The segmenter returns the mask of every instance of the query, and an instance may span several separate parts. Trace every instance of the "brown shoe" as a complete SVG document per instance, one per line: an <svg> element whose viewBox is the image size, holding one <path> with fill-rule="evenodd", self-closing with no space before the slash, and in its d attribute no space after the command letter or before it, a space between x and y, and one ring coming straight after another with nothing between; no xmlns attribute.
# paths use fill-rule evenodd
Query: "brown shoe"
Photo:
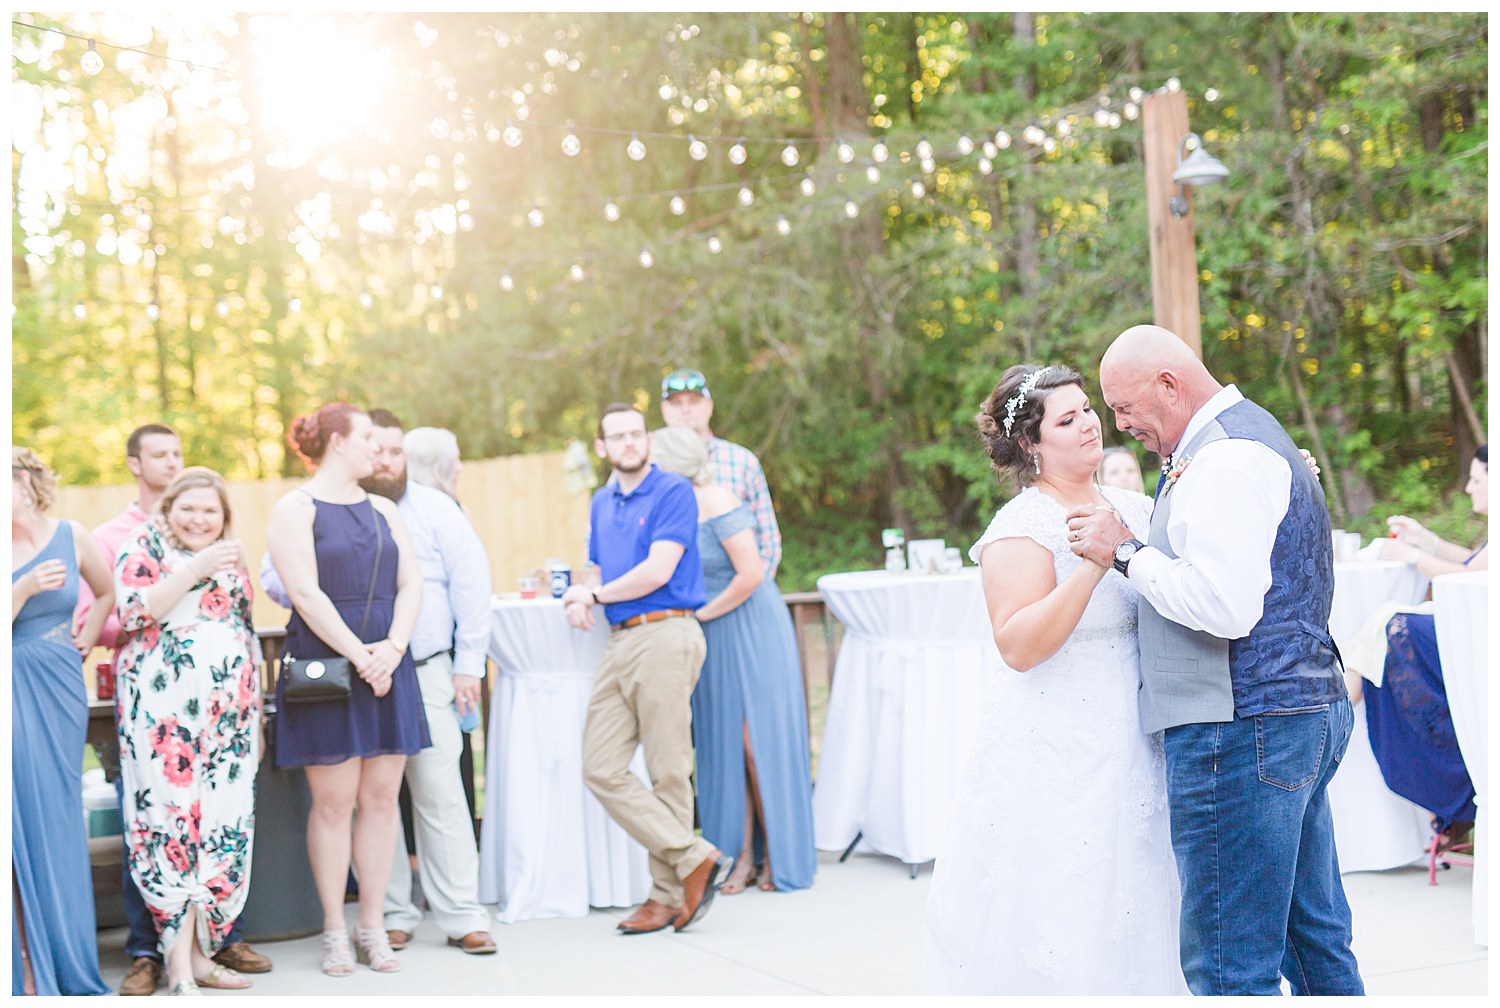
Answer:
<svg viewBox="0 0 1500 1008"><path fill-rule="evenodd" d="M667 907L648 899L631 915L617 925L617 930L625 934L642 934L663 930L674 922L681 915L681 909Z"/></svg>
<svg viewBox="0 0 1500 1008"><path fill-rule="evenodd" d="M272 971L273 963L269 958L254 951L246 942L240 941L224 947L212 957L215 962L240 973L265 973Z"/></svg>
<svg viewBox="0 0 1500 1008"><path fill-rule="evenodd" d="M684 905L680 915L674 923L674 930L681 932L705 914L716 892L716 883L720 875L732 866L732 860L716 849L684 880Z"/></svg>
<svg viewBox="0 0 1500 1008"><path fill-rule="evenodd" d="M386 931L388 942L392 950L400 950L405 948L410 942L412 935L407 931L396 929Z"/></svg>
<svg viewBox="0 0 1500 1008"><path fill-rule="evenodd" d="M161 961L147 957L141 957L134 960L121 983L118 993L123 996L152 996L164 975L164 967Z"/></svg>
<svg viewBox="0 0 1500 1008"><path fill-rule="evenodd" d="M447 938L447 945L460 948L467 954L477 955L492 954L497 951L496 943L490 934L486 931L477 931L466 934L461 938Z"/></svg>

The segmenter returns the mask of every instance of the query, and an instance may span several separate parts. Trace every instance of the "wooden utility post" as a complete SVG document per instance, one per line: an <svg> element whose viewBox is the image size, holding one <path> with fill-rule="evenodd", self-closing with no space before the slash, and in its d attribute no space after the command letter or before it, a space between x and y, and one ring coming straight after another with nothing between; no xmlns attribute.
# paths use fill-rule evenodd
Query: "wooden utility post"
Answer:
<svg viewBox="0 0 1500 1008"><path fill-rule="evenodd" d="M1182 91L1160 90L1146 97L1141 106L1146 176L1153 310L1155 324L1176 333L1202 358L1200 314L1194 224L1190 189L1184 191L1190 205L1187 214L1179 219L1172 216L1168 205L1177 188L1170 178L1176 167L1179 144L1189 131L1186 98Z"/></svg>

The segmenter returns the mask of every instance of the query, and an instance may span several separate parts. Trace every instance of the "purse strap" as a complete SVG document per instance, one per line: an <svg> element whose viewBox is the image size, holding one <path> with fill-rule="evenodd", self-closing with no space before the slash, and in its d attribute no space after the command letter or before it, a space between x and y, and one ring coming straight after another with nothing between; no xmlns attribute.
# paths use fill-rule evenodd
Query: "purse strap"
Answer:
<svg viewBox="0 0 1500 1008"><path fill-rule="evenodd" d="M383 535L380 528L380 517L373 505L373 501L366 497L371 510L376 537L377 547L364 613L357 635L363 643L363 635L368 619L379 572L379 566L383 549Z"/></svg>

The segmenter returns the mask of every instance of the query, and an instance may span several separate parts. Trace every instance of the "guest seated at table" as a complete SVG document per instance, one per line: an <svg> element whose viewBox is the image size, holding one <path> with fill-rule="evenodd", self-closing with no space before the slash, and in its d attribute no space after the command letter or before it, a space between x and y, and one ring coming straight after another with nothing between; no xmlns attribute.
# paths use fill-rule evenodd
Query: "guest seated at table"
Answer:
<svg viewBox="0 0 1500 1008"><path fill-rule="evenodd" d="M774 581L765 577L750 509L730 491L713 483L708 452L703 440L688 428L668 427L652 434L652 461L692 480L699 511L698 542L709 601L696 612L707 642L707 656L692 698L692 721L697 760L698 812L705 838L722 850L739 850L733 869L718 890L728 896L756 883L763 891L800 889L811 885L817 864L812 824L809 741L801 667L789 612Z"/></svg>
<svg viewBox="0 0 1500 1008"><path fill-rule="evenodd" d="M1095 479L1100 485L1116 487L1139 493L1145 493L1142 473L1139 463L1133 451L1127 447L1113 446L1105 449L1102 459L1097 469Z"/></svg>
<svg viewBox="0 0 1500 1008"><path fill-rule="evenodd" d="M155 920L171 993L194 994L199 986L242 990L251 980L209 957L221 950L244 905L250 880L255 778L259 751L258 648L251 615L252 591L239 540L229 539L231 513L225 481L213 470L194 466L183 471L163 493L157 515L126 536L115 561L120 626L125 637L116 662L125 824L132 877Z"/></svg>
<svg viewBox="0 0 1500 1008"><path fill-rule="evenodd" d="M1397 612L1386 624L1387 649L1379 684L1371 679L1362 684L1372 751L1390 790L1433 813L1434 842L1439 851L1454 844L1469 830L1475 817L1475 788L1460 753L1445 688L1436 637L1434 615L1430 612ZM1399 538L1388 547L1432 576L1455 571L1487 568L1487 542L1470 551L1441 539L1404 515L1389 519ZM1488 516L1487 446L1480 447L1472 463L1466 491L1472 498L1474 512Z"/></svg>
<svg viewBox="0 0 1500 1008"><path fill-rule="evenodd" d="M1444 540L1412 518L1402 515L1392 515L1386 520L1393 538L1382 543L1381 558L1407 562L1429 578L1465 570L1485 570L1488 565L1487 538L1475 547L1467 547ZM1470 465L1465 492L1471 496L1473 509L1476 513L1488 516L1488 458L1487 444L1478 448Z"/></svg>

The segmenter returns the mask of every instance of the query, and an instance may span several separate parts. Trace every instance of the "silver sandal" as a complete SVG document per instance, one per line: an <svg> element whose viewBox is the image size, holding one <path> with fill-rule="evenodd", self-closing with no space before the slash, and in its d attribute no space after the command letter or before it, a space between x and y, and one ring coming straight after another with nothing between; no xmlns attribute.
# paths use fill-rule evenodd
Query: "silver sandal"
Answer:
<svg viewBox="0 0 1500 1008"><path fill-rule="evenodd" d="M356 928L354 935L356 958L361 964L367 964L377 972L388 973L399 971L402 965L390 946L388 936L384 928Z"/></svg>
<svg viewBox="0 0 1500 1008"><path fill-rule="evenodd" d="M327 975L337 977L345 977L353 974L355 964L348 933L342 930L323 930L322 935L322 957L320 965L322 971Z"/></svg>

